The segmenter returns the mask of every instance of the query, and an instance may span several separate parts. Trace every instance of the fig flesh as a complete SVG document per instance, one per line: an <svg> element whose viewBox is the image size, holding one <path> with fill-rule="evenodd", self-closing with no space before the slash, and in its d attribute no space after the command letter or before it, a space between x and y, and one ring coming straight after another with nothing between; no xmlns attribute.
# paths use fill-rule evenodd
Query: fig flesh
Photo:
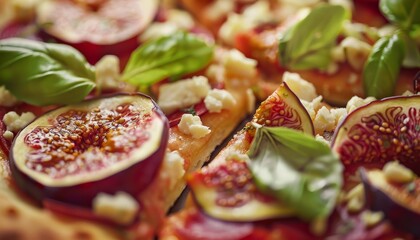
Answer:
<svg viewBox="0 0 420 240"><path fill-rule="evenodd" d="M144 189L153 179L162 161L168 138L168 123L166 118L154 102L147 96L138 94L128 95L121 94L86 101L79 104L62 107L46 113L35 120L19 133L12 144L10 155L12 174L18 186L40 201L44 199L52 199L66 203L90 207L93 199L100 192L114 194L118 191L124 191L134 196Z"/></svg>
<svg viewBox="0 0 420 240"><path fill-rule="evenodd" d="M195 201L204 212L210 216L222 220L240 222L246 222L293 216L294 212L274 199L264 194L257 189L252 179L252 175L244 161L233 159L226 162L227 163L214 168L204 169L189 176L188 183L192 191Z"/></svg>
<svg viewBox="0 0 420 240"><path fill-rule="evenodd" d="M405 96L393 97L375 101L367 105L361 107L350 113L338 127L333 138L332 146L333 150L339 155L342 162L346 165L375 164L379 167L385 163L396 159L405 165L417 167L420 165L420 95L415 95L411 96Z"/></svg>
<svg viewBox="0 0 420 240"><path fill-rule="evenodd" d="M397 184L389 182L382 171L378 170L374 170L368 171L362 168L361 172L361 176L365 191L365 196L368 207L375 211L382 211L389 220L398 228L411 233L420 238L420 229L418 228L420 221L420 180L418 178L407 184Z"/></svg>
<svg viewBox="0 0 420 240"><path fill-rule="evenodd" d="M127 55L137 47L139 43L137 37L153 20L157 12L158 6L158 1L154 0L109 0L105 1L101 0L93 1L80 0L76 1L70 0L61 0L53 1L49 0L44 2L38 7L37 22L47 34L47 38L52 37L61 42L71 45L81 51L91 63L95 63L103 56L107 54L112 54L120 56Z"/></svg>

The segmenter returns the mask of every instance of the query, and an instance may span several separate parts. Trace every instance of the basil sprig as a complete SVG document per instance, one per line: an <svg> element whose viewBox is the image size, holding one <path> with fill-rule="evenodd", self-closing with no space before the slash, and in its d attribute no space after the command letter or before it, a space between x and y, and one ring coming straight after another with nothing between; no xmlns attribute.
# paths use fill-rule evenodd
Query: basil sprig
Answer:
<svg viewBox="0 0 420 240"><path fill-rule="evenodd" d="M147 42L138 48L131 56L123 73L122 79L132 84L143 88L152 85L152 84L169 77L180 76L199 70L208 64L212 58L213 54L213 47L208 44L194 35L183 32L180 32L173 35L164 37Z"/></svg>
<svg viewBox="0 0 420 240"><path fill-rule="evenodd" d="M331 58L330 51L336 40L336 39L342 28L343 21L345 20L346 14L345 10L342 6L323 4L313 9L306 17L290 28L286 32L280 39L279 46L279 56L281 64L285 67L296 70L317 69L324 69L329 65Z"/></svg>
<svg viewBox="0 0 420 240"><path fill-rule="evenodd" d="M15 38L15 39L0 40L0 85L4 85L12 94L20 100L35 105L66 104L78 102L84 99L87 94L95 87L95 74L92 66L88 64L83 56L76 50L72 47L60 44L43 43L35 41Z"/></svg>
<svg viewBox="0 0 420 240"><path fill-rule="evenodd" d="M250 160L248 164L258 187L262 190L270 193L281 201L294 209L301 218L308 220L326 217L331 213L335 205L336 200L342 185L342 166L337 156L335 156L327 145L314 139L313 137L298 131L282 127L264 127L258 125L255 137L248 153Z"/></svg>
<svg viewBox="0 0 420 240"><path fill-rule="evenodd" d="M404 55L404 44L398 36L399 35L392 35L394 36L379 39L375 44L365 65L363 73L364 85L366 95L370 96L374 96L377 98L383 98L392 95L394 91L396 80L399 74Z"/></svg>
<svg viewBox="0 0 420 240"><path fill-rule="evenodd" d="M383 37L376 42L365 64L363 72L363 82L366 96L373 96L377 98L382 98L393 95L395 87L401 67L416 68L420 67L420 51L414 39L420 37L420 0L381 0L379 5L382 12L389 21L395 24L398 28L392 35Z"/></svg>

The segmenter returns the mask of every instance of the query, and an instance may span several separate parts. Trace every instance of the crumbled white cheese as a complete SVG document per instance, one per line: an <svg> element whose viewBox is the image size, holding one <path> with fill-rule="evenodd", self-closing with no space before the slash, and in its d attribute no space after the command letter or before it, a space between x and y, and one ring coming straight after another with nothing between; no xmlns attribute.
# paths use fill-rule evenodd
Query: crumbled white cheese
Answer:
<svg viewBox="0 0 420 240"><path fill-rule="evenodd" d="M225 55L223 59L223 65L225 68L225 73L230 76L233 76L241 78L248 78L255 75L257 72L256 65L257 67L257 62L256 60L245 57L244 54L239 51L235 49L233 49L228 51Z"/></svg>
<svg viewBox="0 0 420 240"><path fill-rule="evenodd" d="M300 75L296 73L285 72L283 75L283 82L286 82L288 86L297 96L297 97L306 101L311 101L317 97L316 89L315 88L313 84L307 81L300 77Z"/></svg>
<svg viewBox="0 0 420 240"><path fill-rule="evenodd" d="M167 21L175 24L178 28L187 30L193 28L195 24L193 17L188 13L188 12L176 9L170 9L168 12L167 17Z"/></svg>
<svg viewBox="0 0 420 240"><path fill-rule="evenodd" d="M228 44L233 45L234 43L235 36L242 32L245 32L255 27L259 24L266 22L269 22L273 19L269 4L267 1L257 1L257 2L247 7L243 12L243 14L231 13L229 14L227 19L221 27L219 31L219 38L223 41Z"/></svg>
<svg viewBox="0 0 420 240"><path fill-rule="evenodd" d="M12 141L14 137L14 133L8 130L6 130L3 134L3 136L6 140L11 141Z"/></svg>
<svg viewBox="0 0 420 240"><path fill-rule="evenodd" d="M347 59L344 58L346 58L343 47L340 45L336 46L331 49L331 57L334 62L343 62Z"/></svg>
<svg viewBox="0 0 420 240"><path fill-rule="evenodd" d="M10 111L4 115L3 120L6 126L8 131L16 132L22 129L31 122L35 119L35 115L31 112L27 112L23 113L20 115L13 111Z"/></svg>
<svg viewBox="0 0 420 240"><path fill-rule="evenodd" d="M216 0L206 8L205 12L208 17L212 20L217 20L225 16L229 13L234 11L234 7L235 7L234 1L226 0Z"/></svg>
<svg viewBox="0 0 420 240"><path fill-rule="evenodd" d="M185 174L184 165L185 160L180 156L178 151L173 151L171 152L167 151L163 162L163 167L165 170L161 172L164 174L164 178L168 178L169 180L169 188L172 189L174 188L176 183L183 178L184 174Z"/></svg>
<svg viewBox="0 0 420 240"><path fill-rule="evenodd" d="M320 109L322 105L321 104L323 98L322 96L318 96L310 102L303 100L301 100L301 102L307 111L309 115L312 120L313 122L316 116L316 112Z"/></svg>
<svg viewBox="0 0 420 240"><path fill-rule="evenodd" d="M197 139L205 136L211 132L211 131L208 127L203 125L199 116L194 116L191 114L183 114L180 121L178 125L179 130L185 134L191 135L192 137Z"/></svg>
<svg viewBox="0 0 420 240"><path fill-rule="evenodd" d="M354 8L354 4L353 1L349 0L329 0L328 2L333 5L339 5L343 7L346 11L350 13L352 12Z"/></svg>
<svg viewBox="0 0 420 240"><path fill-rule="evenodd" d="M225 78L225 67L217 63L212 63L214 64L209 65L206 70L205 75L212 79L216 80L218 82L224 82Z"/></svg>
<svg viewBox="0 0 420 240"><path fill-rule="evenodd" d="M149 25L149 26L139 37L140 42L145 42L149 40L155 39L173 34L179 30L179 27L175 24L171 22L167 21L168 22L155 22Z"/></svg>
<svg viewBox="0 0 420 240"><path fill-rule="evenodd" d="M159 90L158 104L164 112L165 114L169 114L179 109L189 107L199 102L204 98L205 98L210 90L210 86L206 77L202 76L198 76L191 78L182 80L172 83L163 84Z"/></svg>
<svg viewBox="0 0 420 240"><path fill-rule="evenodd" d="M205 105L207 109L208 109L210 113L215 112L221 112L222 109L229 109L235 106L236 102L235 98L232 95L232 94L227 91L223 89L213 89L208 92L208 93L204 100Z"/></svg>
<svg viewBox="0 0 420 240"><path fill-rule="evenodd" d="M346 109L342 108L332 109L330 110L324 106L316 113L316 116L314 120L314 124L316 132L318 133L322 133L325 131L333 131L334 129L341 120L345 117L347 113Z"/></svg>
<svg viewBox="0 0 420 240"><path fill-rule="evenodd" d="M386 24L388 25L385 25L378 29L378 34L380 37L384 37L389 36L396 32L396 30L399 28L395 25L391 24Z"/></svg>
<svg viewBox="0 0 420 240"><path fill-rule="evenodd" d="M247 108L247 112L249 113L253 113L255 110L256 102L256 98L252 89L248 88L246 91L246 99L247 103L246 104Z"/></svg>
<svg viewBox="0 0 420 240"><path fill-rule="evenodd" d="M346 106L346 109L348 113L349 113L355 110L355 109L367 104L371 102L376 100L376 98L372 97L368 97L364 99L357 96L353 96L348 102Z"/></svg>
<svg viewBox="0 0 420 240"><path fill-rule="evenodd" d="M138 203L130 194L123 192L117 192L115 196L110 195L105 193L99 193L93 200L93 209L94 213L100 216L104 217L113 221L117 223L123 224L127 224L132 222L136 217L140 207Z"/></svg>
<svg viewBox="0 0 420 240"><path fill-rule="evenodd" d="M97 87L98 89L103 90L115 89L119 87L121 83L120 78L120 63L119 58L113 55L107 55L103 57L96 63L95 68L96 79Z"/></svg>
<svg viewBox="0 0 420 240"><path fill-rule="evenodd" d="M0 86L0 106L9 107L16 105L19 101L3 86Z"/></svg>
<svg viewBox="0 0 420 240"><path fill-rule="evenodd" d="M406 90L403 94L402 92L402 96L413 96L414 94L414 93L408 90Z"/></svg>
<svg viewBox="0 0 420 240"><path fill-rule="evenodd" d="M356 70L361 70L365 63L371 51L372 47L371 45L356 38L352 37L347 37L339 44L343 47L345 54L347 62Z"/></svg>

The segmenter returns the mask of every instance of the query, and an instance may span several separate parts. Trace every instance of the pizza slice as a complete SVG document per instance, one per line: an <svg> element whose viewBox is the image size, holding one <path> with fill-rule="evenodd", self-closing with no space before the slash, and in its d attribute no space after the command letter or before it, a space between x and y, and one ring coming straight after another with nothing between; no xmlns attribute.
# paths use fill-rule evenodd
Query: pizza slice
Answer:
<svg viewBox="0 0 420 240"><path fill-rule="evenodd" d="M1 199L0 236L27 239L43 239L47 236L52 239L73 238L116 239L121 238L152 239L160 227L167 211L185 188L184 175L198 169L208 160L210 155L255 105L251 87L258 75L255 61L244 57L239 51L225 50L188 33L178 33L171 36L151 40L134 52L121 75L119 71L118 58L107 56L92 68L75 49L59 44L49 44L19 39L7 39L0 42L2 61L0 69L3 95L11 106L2 108L2 118ZM157 104L147 96L134 92L139 87L155 97ZM57 105L66 105L48 112ZM33 105L46 105L41 108Z"/></svg>
<svg viewBox="0 0 420 240"><path fill-rule="evenodd" d="M419 171L418 154L419 156L418 130L413 127L419 120L418 95L392 97L376 101L351 110L336 128L330 149L330 142L318 136L314 139L312 124L317 125L323 122L312 122L304 107L287 85L283 84L260 105L252 121L234 137L209 165L187 177L191 193L184 209L168 218L159 239L210 239L396 239L416 239L419 235L416 225L419 218L418 197ZM397 135L388 135L387 131L397 131ZM391 147L388 142L402 141ZM410 152L400 151L403 144ZM399 133L407 137L395 139ZM407 125L400 133L405 121Z"/></svg>
<svg viewBox="0 0 420 240"><path fill-rule="evenodd" d="M413 91L412 81L419 67L419 59L410 57L418 54L419 49L414 32L417 24L401 28L401 20L396 20L392 4L383 1L380 12L379 1L331 1L327 4L317 1L296 2L292 1L230 1L231 9L226 7L226 1L184 1L186 6L198 15L198 19L205 18L204 22L209 22L211 14L199 14L197 9L206 9L205 13L210 12L218 6L225 11L214 11L221 14L217 21L213 22L220 42L238 49L248 57L256 59L265 79L260 85L260 99L265 99L277 86L282 80L282 76L285 71L298 73L305 79L313 83L320 94L330 103L343 106L355 95L362 97L372 96L378 98L404 93L407 90ZM397 4L402 9L415 9L414 2L402 3ZM392 45L392 51L395 56L387 58L392 54L384 50L386 44ZM390 66L393 70L387 72L385 65Z"/></svg>

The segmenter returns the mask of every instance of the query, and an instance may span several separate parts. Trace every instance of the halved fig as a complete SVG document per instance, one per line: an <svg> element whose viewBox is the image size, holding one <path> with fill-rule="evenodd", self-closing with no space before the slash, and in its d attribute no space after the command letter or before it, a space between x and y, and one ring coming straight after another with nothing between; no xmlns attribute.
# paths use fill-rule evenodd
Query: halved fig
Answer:
<svg viewBox="0 0 420 240"><path fill-rule="evenodd" d="M264 194L258 190L252 178L252 175L247 166L246 162L232 158L225 163L214 168L205 168L198 172L194 173L188 177L187 181L196 202L203 212L210 216L218 219L227 221L246 222L271 219L283 217L289 217L293 215L294 211L278 202L277 200Z"/></svg>
<svg viewBox="0 0 420 240"><path fill-rule="evenodd" d="M420 95L406 96L393 97L375 101L367 105L361 107L350 113L338 127L333 138L332 149L339 155L342 162L346 165L374 164L378 167L382 167L384 163L397 159L405 165L416 168L420 167Z"/></svg>
<svg viewBox="0 0 420 240"><path fill-rule="evenodd" d="M106 54L112 54L120 56L121 54L133 51L139 44L137 37L151 22L154 18L156 14L158 6L158 0L49 0L42 3L38 9L37 16L37 22L47 34L59 41L69 44L80 50L87 58L91 62L96 62L101 57Z"/></svg>
<svg viewBox="0 0 420 240"><path fill-rule="evenodd" d="M416 179L406 184L397 184L389 182L382 171L378 170L374 170L368 171L362 168L361 172L361 176L365 191L365 197L368 206L375 211L382 211L389 220L398 228L405 231L410 232L420 238L420 231L419 227L420 219L420 179Z"/></svg>
<svg viewBox="0 0 420 240"><path fill-rule="evenodd" d="M122 94L85 101L79 104L62 107L42 115L22 130L16 137L12 145L10 156L12 174L18 186L40 201L44 199L51 199L67 203L90 207L94 197L100 192L114 194L118 191L123 191L135 195L144 189L153 179L162 161L168 138L168 123L166 118L154 102L149 97L139 94Z"/></svg>
<svg viewBox="0 0 420 240"><path fill-rule="evenodd" d="M261 125L268 126L281 126L298 130L302 131L309 134L314 135L314 127L311 119L307 111L298 98L288 86L286 83L282 83L275 92L270 95L266 100L262 102L259 108L257 109L253 119L253 121Z"/></svg>

